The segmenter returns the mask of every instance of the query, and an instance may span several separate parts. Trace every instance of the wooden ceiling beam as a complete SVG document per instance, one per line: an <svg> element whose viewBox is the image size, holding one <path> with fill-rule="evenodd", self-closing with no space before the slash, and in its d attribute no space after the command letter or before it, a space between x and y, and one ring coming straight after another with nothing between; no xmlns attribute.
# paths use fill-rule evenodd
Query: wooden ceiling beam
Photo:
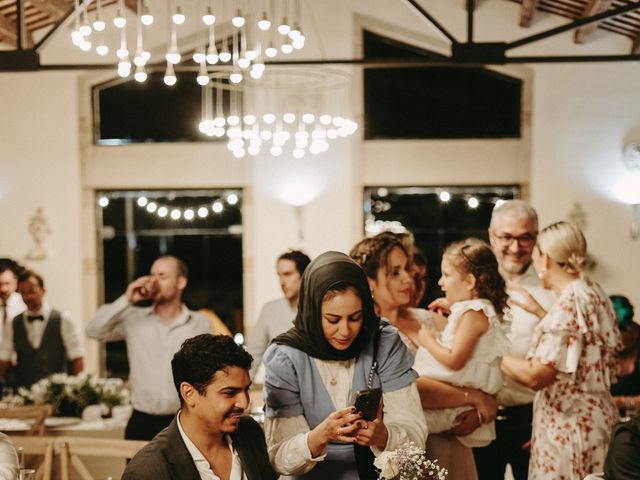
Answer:
<svg viewBox="0 0 640 480"><path fill-rule="evenodd" d="M590 0L582 14L582 18L591 16L602 13L609 9L614 1L612 0ZM575 30L574 35L574 43L585 43L597 28L600 22L593 22Z"/></svg>
<svg viewBox="0 0 640 480"><path fill-rule="evenodd" d="M522 3L520 17L520 21L519 25L526 28L530 27L533 19L534 14L538 4L538 0L522 0Z"/></svg>
<svg viewBox="0 0 640 480"><path fill-rule="evenodd" d="M125 3L125 7L137 14L137 0L125 0L124 3Z"/></svg>
<svg viewBox="0 0 640 480"><path fill-rule="evenodd" d="M36 9L49 15L52 16L54 21L58 18L65 14L70 7L68 5L64 0L30 0L31 5Z"/></svg>
<svg viewBox="0 0 640 480"><path fill-rule="evenodd" d="M12 21L5 16L0 13L0 36L10 40L13 44L15 46L17 42L17 34L15 22Z"/></svg>

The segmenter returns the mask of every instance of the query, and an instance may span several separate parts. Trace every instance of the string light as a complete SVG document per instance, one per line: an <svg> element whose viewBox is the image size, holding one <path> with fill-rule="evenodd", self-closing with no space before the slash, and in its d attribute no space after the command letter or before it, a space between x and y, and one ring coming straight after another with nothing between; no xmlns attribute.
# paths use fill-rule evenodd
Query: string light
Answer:
<svg viewBox="0 0 640 480"><path fill-rule="evenodd" d="M212 213L218 215L223 213L225 209L225 205L234 206L238 205L240 201L240 196L235 192L231 192L211 202L203 203L195 205L180 207L173 205L159 203L157 200L153 201L149 200L148 196L142 195L136 198L135 202L138 207L149 214L153 214L162 219L168 218L174 221L184 220L190 222L197 218L201 219L205 219ZM110 200L108 196L103 195L98 198L97 202L100 207L105 208L110 204Z"/></svg>

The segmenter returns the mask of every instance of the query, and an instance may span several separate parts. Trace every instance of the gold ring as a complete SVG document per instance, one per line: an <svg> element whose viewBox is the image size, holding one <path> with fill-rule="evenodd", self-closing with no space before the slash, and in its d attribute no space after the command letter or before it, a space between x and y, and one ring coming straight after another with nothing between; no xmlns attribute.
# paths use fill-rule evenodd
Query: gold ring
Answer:
<svg viewBox="0 0 640 480"><path fill-rule="evenodd" d="M366 422L363 428L366 429L368 429L368 422Z"/></svg>

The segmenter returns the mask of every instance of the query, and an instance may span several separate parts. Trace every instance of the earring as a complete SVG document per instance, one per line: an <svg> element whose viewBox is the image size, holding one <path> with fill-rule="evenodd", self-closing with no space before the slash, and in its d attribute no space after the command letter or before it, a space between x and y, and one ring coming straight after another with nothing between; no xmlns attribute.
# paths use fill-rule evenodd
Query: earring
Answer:
<svg viewBox="0 0 640 480"><path fill-rule="evenodd" d="M545 275L547 272L546 268L545 268L541 270L541 271L537 273L538 278L541 280L545 277Z"/></svg>

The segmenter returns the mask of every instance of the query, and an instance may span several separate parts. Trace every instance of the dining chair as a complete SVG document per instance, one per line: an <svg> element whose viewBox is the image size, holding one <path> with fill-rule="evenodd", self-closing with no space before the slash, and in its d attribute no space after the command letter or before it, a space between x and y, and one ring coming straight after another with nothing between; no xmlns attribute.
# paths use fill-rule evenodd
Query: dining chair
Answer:
<svg viewBox="0 0 640 480"><path fill-rule="evenodd" d="M42 456L43 460L38 465L36 469L36 480L51 480L52 476L52 472L55 438L42 435L17 435L10 437L14 445L23 455L34 456ZM23 462L23 458L18 459Z"/></svg>
<svg viewBox="0 0 640 480"><path fill-rule="evenodd" d="M71 472L70 467L73 467L82 480L95 480L90 472L81 459L81 456L119 458L124 460L131 458L149 442L145 441L116 439L106 439L86 437L56 437L54 448L55 452L60 456L60 480L71 480Z"/></svg>
<svg viewBox="0 0 640 480"><path fill-rule="evenodd" d="M50 405L35 405L31 406L21 406L5 409L0 409L0 418L16 419L34 421L27 433L27 435L43 435L45 430L45 421L47 417L51 416L53 410Z"/></svg>

